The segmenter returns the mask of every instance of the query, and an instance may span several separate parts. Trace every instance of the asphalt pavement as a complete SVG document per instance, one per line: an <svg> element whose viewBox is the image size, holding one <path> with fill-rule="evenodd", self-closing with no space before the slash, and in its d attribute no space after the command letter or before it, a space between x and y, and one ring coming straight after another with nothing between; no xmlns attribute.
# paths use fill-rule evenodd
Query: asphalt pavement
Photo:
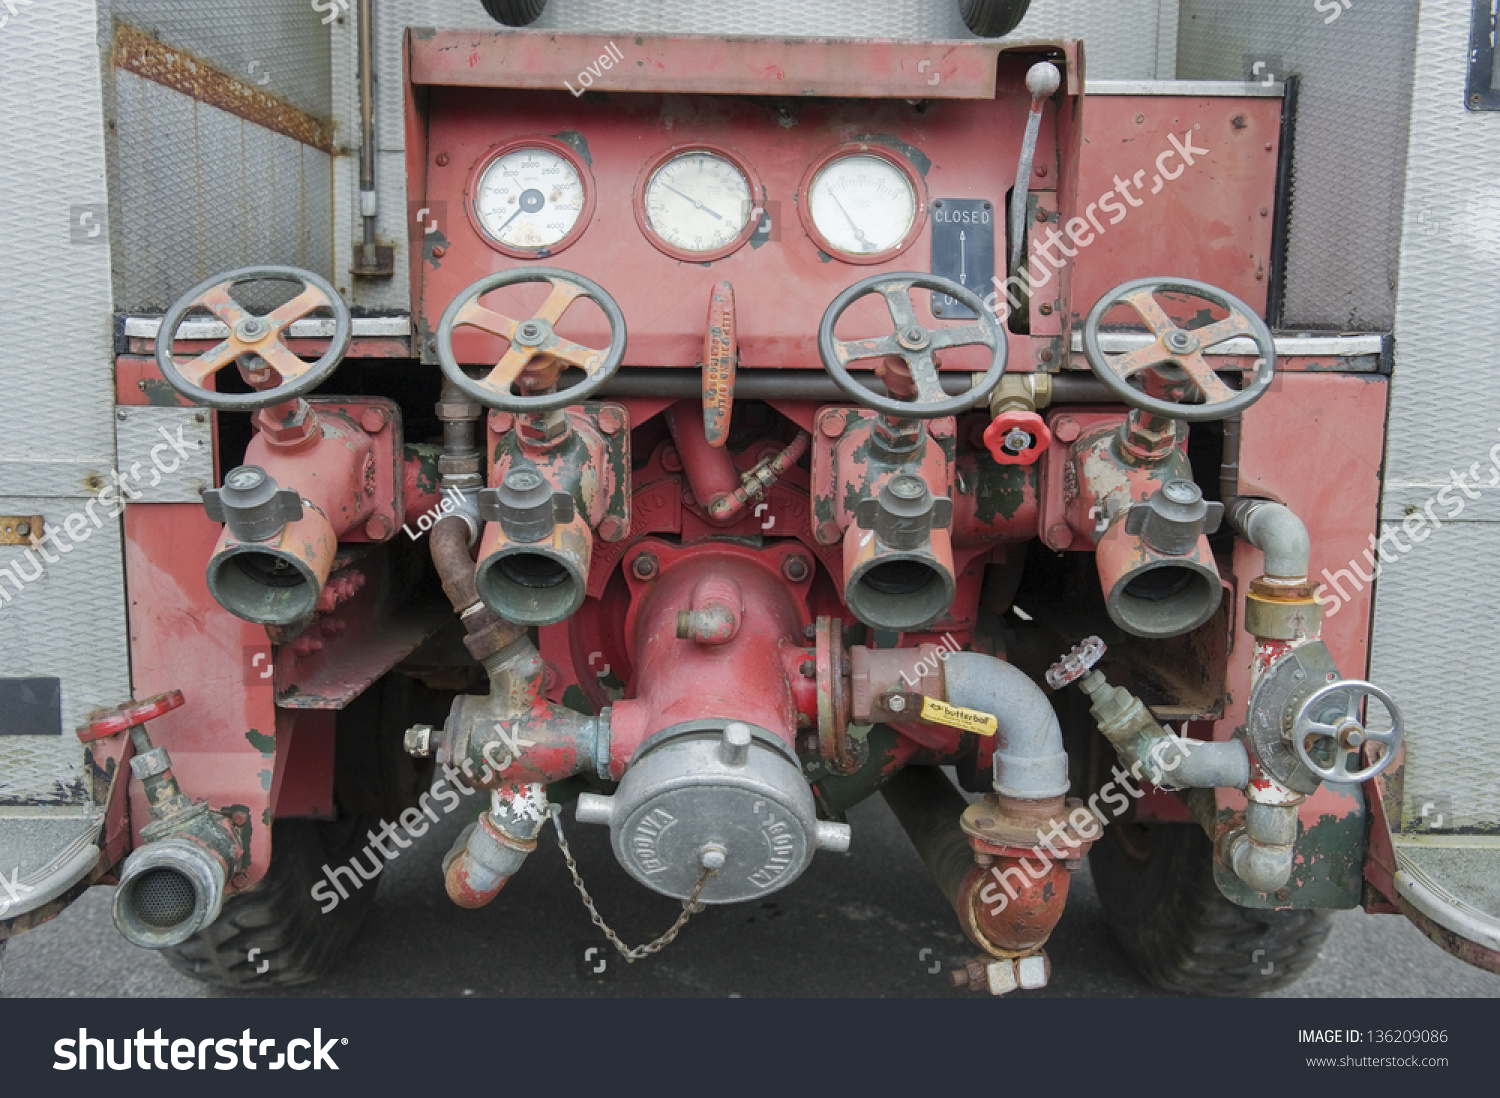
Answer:
<svg viewBox="0 0 1500 1098"><path fill-rule="evenodd" d="M439 861L465 820L456 811L392 862L381 877L379 903L339 967L322 983L276 993L314 997L822 996L949 997L969 994L952 990L945 972L974 955L956 921L882 799L876 796L849 814L855 840L848 855L818 854L803 878L761 902L707 910L691 921L676 941L657 955L626 966L591 924L548 828L536 853L495 902L483 911L460 910L445 897ZM161 958L126 943L112 925L109 888L93 888L55 920L12 941L4 959L6 997L191 997L262 994L218 991L177 974ZM1401 916L1369 916L1358 910L1340 913L1320 961L1302 982L1275 994L1285 997L1500 997L1500 977L1468 966L1438 949ZM1138 977L1108 932L1086 867L1074 880L1065 913L1048 947L1054 972L1048 989L1018 994L1063 997L1149 997L1161 994ZM564 817L575 855L603 916L630 946L650 940L672 923L681 906L636 885L614 861L604 828L575 825L570 812Z"/></svg>

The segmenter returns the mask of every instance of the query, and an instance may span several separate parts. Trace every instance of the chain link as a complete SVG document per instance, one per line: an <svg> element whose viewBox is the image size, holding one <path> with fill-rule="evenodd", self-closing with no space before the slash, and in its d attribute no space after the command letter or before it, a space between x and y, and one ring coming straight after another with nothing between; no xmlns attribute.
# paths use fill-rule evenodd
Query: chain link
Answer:
<svg viewBox="0 0 1500 1098"><path fill-rule="evenodd" d="M668 930L649 943L633 948L627 946L603 920L581 877L577 864L563 833L561 819L561 805L551 804L549 808L559 846L575 885L593 922L629 964L658 952L673 942L692 916L704 910L704 905L698 904L698 897L717 870L705 868L688 899L684 901L682 913Z"/></svg>

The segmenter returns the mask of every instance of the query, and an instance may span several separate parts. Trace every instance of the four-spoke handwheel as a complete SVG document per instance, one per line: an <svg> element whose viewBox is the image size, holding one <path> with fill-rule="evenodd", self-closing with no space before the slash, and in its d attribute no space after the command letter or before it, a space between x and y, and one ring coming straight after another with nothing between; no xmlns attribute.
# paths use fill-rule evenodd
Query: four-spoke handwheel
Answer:
<svg viewBox="0 0 1500 1098"><path fill-rule="evenodd" d="M437 333L437 352L444 375L469 397L491 408L516 413L549 412L582 402L597 392L617 371L624 354L627 336L623 313L612 297L598 284L580 275L550 267L523 267L487 276L471 284L451 302L440 320ZM459 364L453 352L453 332L460 327L474 328L508 340L509 348L483 379L471 379ZM593 301L607 317L611 341L606 349L596 350L557 336L554 327L568 307L581 296ZM528 320L518 321L480 305L479 298L492 291L516 283L547 282L553 287L545 301ZM587 376L582 382L560 391L517 396L512 390L539 357L581 368Z"/></svg>
<svg viewBox="0 0 1500 1098"><path fill-rule="evenodd" d="M874 275L854 283L835 298L826 309L819 328L818 345L823 364L839 388L856 403L898 419L929 419L951 416L970 409L985 400L1000 381L1006 367L1008 349L1005 331L977 293L949 279L913 272ZM981 379L969 390L951 398L942 388L934 352L965 346L983 346L990 350L990 364ZM847 369L850 362L895 355L906 362L915 391L914 399L902 400L875 393L855 379ZM892 335L870 339L840 340L833 335L838 320L856 300L877 292L884 298L896 329ZM917 318L911 292L918 287L948 295L965 305L978 318L974 323L958 327L925 328Z"/></svg>
<svg viewBox="0 0 1500 1098"><path fill-rule="evenodd" d="M223 411L253 410L268 407L308 393L328 378L343 359L352 341L352 323L349 309L329 283L311 272L289 267L265 266L231 270L189 289L164 315L155 342L156 361L164 377L176 390L194 403ZM327 308L333 313L334 333L325 354L314 362L307 362L291 352L284 341L289 325L319 308ZM172 353L179 328L195 308L208 311L230 328L227 338L191 360L178 363ZM281 379L275 386L244 394L221 393L205 388L203 382L231 363L239 361L255 372L269 366ZM265 315L256 315L230 296L236 285L270 281L295 282L304 287L297 295Z"/></svg>
<svg viewBox="0 0 1500 1098"><path fill-rule="evenodd" d="M1147 278L1123 283L1098 301L1086 319L1082 334L1083 349L1095 376L1122 402L1146 412L1188 422L1208 422L1236 416L1264 395L1272 381L1276 364L1275 341L1267 325L1243 301L1211 285L1187 279ZM1230 389L1203 357L1208 348L1241 335L1249 337L1256 343L1258 359L1256 372L1239 391ZM1100 344L1100 325L1105 315L1120 303L1130 306L1151 330L1154 337L1151 343L1121 355L1105 355ZM1201 298L1229 312L1228 318L1196 328L1182 329L1170 318L1155 298L1157 293L1179 293ZM1202 397L1202 404L1181 403L1148 394L1130 383L1139 375L1154 369L1170 381L1176 380L1171 370L1178 367Z"/></svg>

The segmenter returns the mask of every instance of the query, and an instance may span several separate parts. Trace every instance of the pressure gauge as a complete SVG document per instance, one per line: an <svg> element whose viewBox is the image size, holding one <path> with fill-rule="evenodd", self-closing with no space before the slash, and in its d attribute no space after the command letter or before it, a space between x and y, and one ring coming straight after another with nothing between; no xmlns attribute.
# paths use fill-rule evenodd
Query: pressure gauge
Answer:
<svg viewBox="0 0 1500 1098"><path fill-rule="evenodd" d="M916 237L926 210L925 189L911 164L898 154L879 146L861 145L840 148L814 162L803 185L799 211L805 228L826 253L852 263L873 263L883 261L905 249Z"/></svg>
<svg viewBox="0 0 1500 1098"><path fill-rule="evenodd" d="M702 262L724 256L739 248L754 233L759 216L755 197L757 189L747 164L725 150L706 147L674 148L648 165L637 198L637 216L648 238L660 250L674 257Z"/></svg>
<svg viewBox="0 0 1500 1098"><path fill-rule="evenodd" d="M569 147L551 139L531 138L502 146L479 165L470 189L470 215L486 241L505 253L521 258L542 258L556 253L575 239L586 226L592 207L592 193L586 170Z"/></svg>

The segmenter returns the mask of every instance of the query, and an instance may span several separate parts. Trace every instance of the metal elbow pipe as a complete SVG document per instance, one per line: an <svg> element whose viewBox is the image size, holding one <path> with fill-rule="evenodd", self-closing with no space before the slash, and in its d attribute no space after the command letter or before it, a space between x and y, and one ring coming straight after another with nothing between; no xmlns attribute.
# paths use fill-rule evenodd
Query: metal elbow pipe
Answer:
<svg viewBox="0 0 1500 1098"><path fill-rule="evenodd" d="M1245 827L1232 832L1226 839L1226 859L1240 879L1259 892L1272 894L1284 887L1291 876L1298 825L1298 805L1268 804L1252 801L1247 806Z"/></svg>
<svg viewBox="0 0 1500 1098"><path fill-rule="evenodd" d="M1250 777L1249 756L1244 744L1239 740L1217 741L1188 740L1173 736L1168 742L1176 749L1179 760L1175 765L1165 760L1165 751L1158 752L1163 776L1170 787L1180 789L1211 788L1219 787L1245 789Z"/></svg>
<svg viewBox="0 0 1500 1098"><path fill-rule="evenodd" d="M1290 582L1303 582L1307 578L1310 554L1310 539L1305 525L1297 515L1284 505L1269 500L1241 498L1233 501L1227 512L1232 527L1265 555L1264 572L1269 577Z"/></svg>
<svg viewBox="0 0 1500 1098"><path fill-rule="evenodd" d="M997 748L994 757L994 788L1000 795L1035 801L1064 795L1069 791L1068 760L1058 719L1046 694L1024 672L1003 661L980 653L956 652L944 664L945 698L952 704L990 714L998 721Z"/></svg>
<svg viewBox="0 0 1500 1098"><path fill-rule="evenodd" d="M495 898L537 845L537 837L546 819L546 799L544 787L539 784L529 783L508 786L493 793L491 809L463 831L443 861L445 888L449 896L458 906L473 909L485 906Z"/></svg>

